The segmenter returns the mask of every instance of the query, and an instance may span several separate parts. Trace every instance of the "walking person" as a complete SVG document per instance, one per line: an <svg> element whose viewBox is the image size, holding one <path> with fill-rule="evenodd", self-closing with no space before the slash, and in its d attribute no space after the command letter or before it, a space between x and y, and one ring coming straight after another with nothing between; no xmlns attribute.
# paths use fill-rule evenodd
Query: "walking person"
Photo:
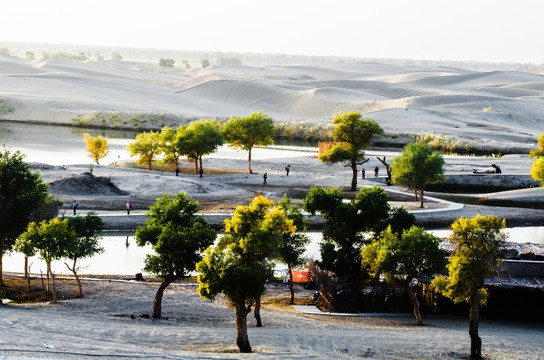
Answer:
<svg viewBox="0 0 544 360"><path fill-rule="evenodd" d="M362 179L365 179L365 172L366 174L364 167L361 171L362 175Z"/></svg>
<svg viewBox="0 0 544 360"><path fill-rule="evenodd" d="M377 165L374 170L375 177L377 178L379 173L379 168Z"/></svg>
<svg viewBox="0 0 544 360"><path fill-rule="evenodd" d="M267 173L264 173L263 178L263 185L266 185L267 183Z"/></svg>
<svg viewBox="0 0 544 360"><path fill-rule="evenodd" d="M130 212L132 205L130 201L131 200L127 201L126 206L127 211L127 215L130 215Z"/></svg>
<svg viewBox="0 0 544 360"><path fill-rule="evenodd" d="M289 163L285 168L286 172L286 176L289 176L289 174L291 166Z"/></svg>
<svg viewBox="0 0 544 360"><path fill-rule="evenodd" d="M73 215L76 216L76 211L78 204L76 201L77 200L74 200L72 205L73 211Z"/></svg>
<svg viewBox="0 0 544 360"><path fill-rule="evenodd" d="M175 171L176 176L179 176L179 168L177 165Z"/></svg>
<svg viewBox="0 0 544 360"><path fill-rule="evenodd" d="M203 173L204 173L202 168L200 168L199 171L200 178L203 178Z"/></svg>

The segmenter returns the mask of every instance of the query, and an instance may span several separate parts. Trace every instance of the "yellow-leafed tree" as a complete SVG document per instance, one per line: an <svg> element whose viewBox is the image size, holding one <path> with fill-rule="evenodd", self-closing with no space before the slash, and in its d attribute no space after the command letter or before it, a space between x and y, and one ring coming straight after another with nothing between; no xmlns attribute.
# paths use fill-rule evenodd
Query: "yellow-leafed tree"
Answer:
<svg viewBox="0 0 544 360"><path fill-rule="evenodd" d="M94 160L98 166L100 160L105 157L109 154L109 148L107 138L102 136L92 137L88 134L85 134L86 149L89 153L89 157Z"/></svg>

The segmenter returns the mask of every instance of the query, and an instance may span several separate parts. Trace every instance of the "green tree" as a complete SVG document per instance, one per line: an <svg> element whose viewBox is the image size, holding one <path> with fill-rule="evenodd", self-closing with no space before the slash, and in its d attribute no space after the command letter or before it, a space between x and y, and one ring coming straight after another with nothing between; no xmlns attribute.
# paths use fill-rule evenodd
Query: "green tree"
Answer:
<svg viewBox="0 0 544 360"><path fill-rule="evenodd" d="M174 67L175 62L174 59L168 58L161 58L159 61L159 66L163 67L167 67L171 68Z"/></svg>
<svg viewBox="0 0 544 360"><path fill-rule="evenodd" d="M0 48L0 55L3 56L9 56L11 55L9 49L7 48Z"/></svg>
<svg viewBox="0 0 544 360"><path fill-rule="evenodd" d="M120 53L116 52L114 52L113 54L112 52L111 59L114 61L119 61L123 59L123 58Z"/></svg>
<svg viewBox="0 0 544 360"><path fill-rule="evenodd" d="M215 152L220 145L224 144L224 137L219 123L210 119L207 120L203 119L198 121L194 121L178 130L175 141L175 145L181 154L185 155L189 158L194 160L195 168L195 174L198 174L199 170L199 164L202 169L202 156Z"/></svg>
<svg viewBox="0 0 544 360"><path fill-rule="evenodd" d="M305 210L314 215L318 212L324 217L325 221L321 246L321 260L318 265L323 269L334 272L343 281L345 289L350 293L350 300L356 301L360 289L361 281L365 275L361 262L361 247L366 242L364 232L371 232L382 227L389 219L389 206L385 192L381 187L363 188L351 202L344 202L342 191L337 188L329 189L313 186L303 202ZM350 306L356 307L355 302Z"/></svg>
<svg viewBox="0 0 544 360"><path fill-rule="evenodd" d="M265 146L273 144L273 137L275 130L275 128L273 120L262 112L258 113L252 113L248 116L243 118L236 116L231 117L228 122L224 125L223 132L225 136L225 139L229 146L239 148L248 152L249 173L252 173L251 162L251 154L252 150L255 145L261 145Z"/></svg>
<svg viewBox="0 0 544 360"><path fill-rule="evenodd" d="M231 219L225 220L225 231L226 235L218 245L207 249L201 262L197 264L199 286L197 290L200 296L207 299L214 299L219 293L223 293L234 308L236 315L237 337L236 342L240 352L245 353L252 352L247 333L247 316L253 305L259 300L265 289L264 282L270 271L270 260L277 248L279 238L285 233L294 232L296 229L292 221L288 219L283 211L277 207L272 207L272 202L262 196L258 196L247 206L238 206Z"/></svg>
<svg viewBox="0 0 544 360"><path fill-rule="evenodd" d="M460 218L451 225L452 234L448 237L454 248L447 265L448 277L441 276L433 280L432 284L438 292L451 299L456 303L465 302L470 303L469 332L471 340L471 359L481 359L481 349L482 343L478 333L480 306L487 302L488 292L484 286L485 278L491 275L492 268L500 264L500 251L506 241L507 235L501 230L505 228L505 221L495 216L484 216L478 215L472 218Z"/></svg>
<svg viewBox="0 0 544 360"><path fill-rule="evenodd" d="M30 165L23 161L24 156L18 151L13 153L5 148L0 151L0 287L4 286L2 274L2 259L4 254L12 250L15 243L20 234L25 231L30 221L30 217L35 209L40 207L47 198L47 186L43 181L38 172L32 173L30 169Z"/></svg>
<svg viewBox="0 0 544 360"><path fill-rule="evenodd" d="M202 59L201 61L201 65L203 69L209 67L210 65L209 60L207 59Z"/></svg>
<svg viewBox="0 0 544 360"><path fill-rule="evenodd" d="M94 256L96 254L101 253L105 250L100 245L101 234L104 224L101 218L94 212L89 212L84 217L80 216L72 217L68 218L69 226L77 233L73 243L68 248L66 257L72 261L72 265L65 263L68 269L74 274L78 287L78 297L83 297L83 292L81 282L78 273L79 269L78 264L78 260L85 258Z"/></svg>
<svg viewBox="0 0 544 360"><path fill-rule="evenodd" d="M191 65L190 67L190 64L188 60L183 60L182 62L184 66L186 69L190 69Z"/></svg>
<svg viewBox="0 0 544 360"><path fill-rule="evenodd" d="M53 302L56 302L55 280L54 275L51 269L51 262L66 257L71 249L71 246L75 243L77 236L74 230L69 226L68 219L61 220L55 218L49 221L43 221L38 224L33 222L28 225L27 231L20 235L16 247L25 250L28 254L29 249L33 248L35 252L39 253L41 259L45 261L47 268L47 292L51 293L49 278L52 282L52 286Z"/></svg>
<svg viewBox="0 0 544 360"><path fill-rule="evenodd" d="M35 58L35 54L31 51L26 51L25 54L25 58L29 60L34 60Z"/></svg>
<svg viewBox="0 0 544 360"><path fill-rule="evenodd" d="M530 173L533 179L540 181L541 185L544 186L544 133L542 133L538 139L538 149L531 149L530 152L529 157L534 158L531 169Z"/></svg>
<svg viewBox="0 0 544 360"><path fill-rule="evenodd" d="M310 241L309 237L305 235L306 229L304 218L302 213L298 207L294 205L291 205L291 199L285 194L277 206L284 211L288 219L292 220L297 229L297 233L284 233L279 243L278 253L280 261L286 264L288 268L289 278L290 304L294 304L294 299L293 276L292 272L293 268L303 265L307 260L303 255L306 249L306 246Z"/></svg>
<svg viewBox="0 0 544 360"><path fill-rule="evenodd" d="M104 158L109 154L109 148L107 138L102 136L92 137L88 134L84 134L86 145L86 149L89 154L89 157L99 165L99 161Z"/></svg>
<svg viewBox="0 0 544 360"><path fill-rule="evenodd" d="M175 167L179 166L180 163L179 158L183 155L177 143L176 138L177 134L182 130L182 126L176 130L170 127L166 126L161 129L159 136L160 146L160 150L163 154L162 158L158 161L159 165L163 166L168 165L172 165Z"/></svg>
<svg viewBox="0 0 544 360"><path fill-rule="evenodd" d="M33 210L29 218L29 222L35 222L37 223L46 220L50 220L56 217L58 213L58 209L62 206L63 202L56 198L51 195L47 195L45 199ZM28 262L28 258L34 255L33 249L30 251L30 255L27 255L25 251L18 249L17 250L25 255L24 271L24 275L27 280L28 284L28 288L30 292L30 277L28 276L29 268Z"/></svg>
<svg viewBox="0 0 544 360"><path fill-rule="evenodd" d="M446 251L440 248L440 238L425 232L422 228L414 226L403 232L400 236L389 227L367 246L362 249L362 264L370 270L377 279L381 273L386 280L406 289L412 301L414 314L416 318L417 325L422 325L419 303L415 289L419 280L431 278L444 269L446 262Z"/></svg>
<svg viewBox="0 0 544 360"><path fill-rule="evenodd" d="M146 164L151 171L154 159L161 153L161 146L160 137L159 133L152 131L149 132L144 132L137 135L135 141L130 143L127 148L128 151L131 156L135 156L138 155L139 157L136 161L139 165Z"/></svg>
<svg viewBox="0 0 544 360"><path fill-rule="evenodd" d="M393 176L393 182L400 185L409 186L413 187L417 202L419 193L420 208L423 208L425 187L430 184L433 184L440 181L444 178L444 166L445 162L441 153L433 150L429 145L422 143L409 143L404 149L400 156L395 157L392 162L391 169Z"/></svg>
<svg viewBox="0 0 544 360"><path fill-rule="evenodd" d="M198 202L191 202L187 194L181 192L174 196L165 193L155 204L149 208L145 225L137 228L135 235L138 246L144 246L148 244L152 246L154 253L146 256L144 271L157 275L162 280L155 297L153 307L153 319L160 319L162 315L162 300L164 291L172 282L187 276L190 272L195 270L196 263L200 261L202 252L214 242L217 235L208 222L201 216L196 215L199 208Z"/></svg>
<svg viewBox="0 0 544 360"><path fill-rule="evenodd" d="M367 162L363 149L370 147L372 136L381 134L384 132L375 121L362 118L361 114L357 112L348 112L350 113L339 114L332 120L335 127L333 136L333 140L340 143L333 146L325 153L320 156L320 161L332 163L342 162L344 166L352 168L352 174L351 191L355 191L357 187L357 177L358 173L357 166Z"/></svg>

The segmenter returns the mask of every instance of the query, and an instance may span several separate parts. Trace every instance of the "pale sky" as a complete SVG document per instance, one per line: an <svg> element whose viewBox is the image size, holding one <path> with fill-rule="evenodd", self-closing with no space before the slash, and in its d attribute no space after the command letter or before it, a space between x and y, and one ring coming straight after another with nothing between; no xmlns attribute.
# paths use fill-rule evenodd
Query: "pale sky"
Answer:
<svg viewBox="0 0 544 360"><path fill-rule="evenodd" d="M436 0L277 0L271 1L249 0L14 0L3 2L0 12L0 40L172 49L344 56L368 58L393 58L439 60L470 60L496 62L523 62L544 63L544 51L542 47L544 36L544 0L454 0L450 1Z"/></svg>

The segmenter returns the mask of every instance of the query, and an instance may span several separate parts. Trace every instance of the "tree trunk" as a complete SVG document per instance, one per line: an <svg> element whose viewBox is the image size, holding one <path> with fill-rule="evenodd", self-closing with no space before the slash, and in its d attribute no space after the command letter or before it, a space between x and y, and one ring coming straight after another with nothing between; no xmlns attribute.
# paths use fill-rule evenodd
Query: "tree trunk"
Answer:
<svg viewBox="0 0 544 360"><path fill-rule="evenodd" d="M194 159L195 169L195 174L199 174L198 161L198 157Z"/></svg>
<svg viewBox="0 0 544 360"><path fill-rule="evenodd" d="M255 305L254 312L254 316L257 322L256 327L263 327L260 314L261 304L261 299L260 297L256 300Z"/></svg>
<svg viewBox="0 0 544 360"><path fill-rule="evenodd" d="M424 207L423 202L424 204L424 191L422 188L420 191L420 208L423 208Z"/></svg>
<svg viewBox="0 0 544 360"><path fill-rule="evenodd" d="M357 166L356 162L353 161L351 166L352 168L352 176L351 187L351 191L356 191L357 187L357 174L358 174L357 170Z"/></svg>
<svg viewBox="0 0 544 360"><path fill-rule="evenodd" d="M252 149L250 148L248 152L248 158L249 172L250 174L254 173L252 172L251 163L251 153Z"/></svg>
<svg viewBox="0 0 544 360"><path fill-rule="evenodd" d="M418 301L416 292L415 294L413 290L408 284L407 288L408 292L413 304L413 310L417 325L420 326L422 325L420 307L419 301Z"/></svg>
<svg viewBox="0 0 544 360"><path fill-rule="evenodd" d="M199 162L200 168L203 168L202 159L202 155L200 155L199 158Z"/></svg>
<svg viewBox="0 0 544 360"><path fill-rule="evenodd" d="M53 302L56 303L57 301L55 285L54 274L52 273L51 266L51 262L47 263L48 271L49 272L51 276L52 286Z"/></svg>
<svg viewBox="0 0 544 360"><path fill-rule="evenodd" d="M154 300L153 307L153 313L152 318L155 319L161 319L162 313L162 302L163 294L165 290L175 279L176 278L166 278L161 284L158 289Z"/></svg>
<svg viewBox="0 0 544 360"><path fill-rule="evenodd" d="M77 283L78 287L78 297L83 297L82 288L81 282L76 270L77 262L78 258L74 259L73 266L72 268L69 267L67 263L65 263L65 264L69 270L73 273Z"/></svg>
<svg viewBox="0 0 544 360"><path fill-rule="evenodd" d="M293 284L292 269L290 264L288 264L288 269L289 279L288 283L290 294L290 305L294 305L294 291Z"/></svg>
<svg viewBox="0 0 544 360"><path fill-rule="evenodd" d="M3 267L2 263L3 257L3 253L1 253L0 256L0 288L4 286L3 277Z"/></svg>
<svg viewBox="0 0 544 360"><path fill-rule="evenodd" d="M236 343L241 353L251 353L252 351L249 341L248 337L247 328L247 318L248 310L245 306L245 301L240 304L235 304L237 335Z"/></svg>
<svg viewBox="0 0 544 360"><path fill-rule="evenodd" d="M28 278L28 257L26 256L25 255L24 271L24 277L27 278Z"/></svg>
<svg viewBox="0 0 544 360"><path fill-rule="evenodd" d="M46 290L47 294L49 294L51 293L50 280L50 263L46 262Z"/></svg>
<svg viewBox="0 0 544 360"><path fill-rule="evenodd" d="M482 344L481 339L478 334L479 318L479 304L477 300L472 300L470 307L469 329L469 333L471 340L471 359L476 360L481 360L481 346Z"/></svg>

